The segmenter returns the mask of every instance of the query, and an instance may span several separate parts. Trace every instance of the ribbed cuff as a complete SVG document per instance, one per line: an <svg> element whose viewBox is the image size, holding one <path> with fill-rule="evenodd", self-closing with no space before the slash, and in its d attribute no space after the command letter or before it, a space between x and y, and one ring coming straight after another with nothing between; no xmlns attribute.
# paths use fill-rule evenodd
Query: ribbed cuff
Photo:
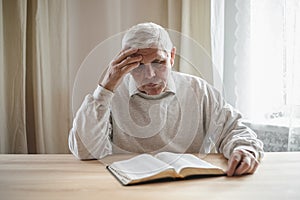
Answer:
<svg viewBox="0 0 300 200"><path fill-rule="evenodd" d="M112 91L108 90L103 87L99 85L98 85L93 94L93 98L96 100L97 100L108 103L108 101L109 103L114 95L114 93Z"/></svg>

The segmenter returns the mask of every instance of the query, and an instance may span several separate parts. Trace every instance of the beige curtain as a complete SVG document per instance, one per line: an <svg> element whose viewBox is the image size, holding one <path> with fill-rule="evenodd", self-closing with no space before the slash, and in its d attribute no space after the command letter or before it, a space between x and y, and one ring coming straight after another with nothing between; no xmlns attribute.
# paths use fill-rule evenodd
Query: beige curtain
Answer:
<svg viewBox="0 0 300 200"><path fill-rule="evenodd" d="M0 149L1 153L63 153L68 152L67 143L68 130L70 126L69 111L69 92L67 34L67 12L66 1L60 0L18 0L1 0L1 24L0 28L1 40L1 64L0 68L1 74L0 119Z"/></svg>
<svg viewBox="0 0 300 200"><path fill-rule="evenodd" d="M73 114L71 110L72 104L73 85L82 62L95 46L109 37L123 31L137 23L151 21L160 24L165 27L182 33L203 46L210 56L210 0L78 0L0 0L0 78L0 153L69 153L67 139L69 130L71 126ZM209 67L203 66L196 69L179 56L176 62L176 70L198 75L203 75L210 83L212 75ZM187 50L190 44L183 41L176 48L184 54L198 56ZM90 88L94 88L97 82L90 79L79 83L84 87L92 82Z"/></svg>
<svg viewBox="0 0 300 200"><path fill-rule="evenodd" d="M180 32L186 35L192 39L190 40L181 40L180 54L185 58L180 58L179 71L194 75L200 76L213 85L214 82L213 77L213 66L211 58L211 50L210 27L210 0L183 0L181 10L181 28Z"/></svg>

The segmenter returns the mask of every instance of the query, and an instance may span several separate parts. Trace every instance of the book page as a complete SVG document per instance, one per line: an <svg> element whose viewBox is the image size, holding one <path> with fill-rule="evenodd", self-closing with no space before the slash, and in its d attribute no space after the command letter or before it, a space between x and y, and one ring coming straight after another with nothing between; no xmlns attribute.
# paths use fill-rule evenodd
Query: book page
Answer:
<svg viewBox="0 0 300 200"><path fill-rule="evenodd" d="M167 152L162 152L157 154L156 153L155 157L164 162L172 166L176 171L179 174L182 169L187 168L200 168L211 169L220 168L218 167L213 165L191 154L179 154Z"/></svg>
<svg viewBox="0 0 300 200"><path fill-rule="evenodd" d="M123 176L127 178L128 179L134 180L141 179L152 176L168 169L173 169L171 166L163 162L148 154L142 154L140 155L132 158L128 160L118 161L109 166L113 171L118 172L118 174Z"/></svg>

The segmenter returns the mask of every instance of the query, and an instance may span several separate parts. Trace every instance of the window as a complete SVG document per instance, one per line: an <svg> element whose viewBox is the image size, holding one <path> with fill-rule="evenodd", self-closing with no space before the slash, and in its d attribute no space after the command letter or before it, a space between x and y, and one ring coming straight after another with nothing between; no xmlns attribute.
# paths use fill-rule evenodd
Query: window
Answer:
<svg viewBox="0 0 300 200"><path fill-rule="evenodd" d="M290 124L291 117L299 119L300 111L300 50L300 42L299 38L300 32L300 16L299 1L295 0L251 0L250 21L250 64L249 69L250 73L249 78L250 83L251 103L248 115L251 120L280 124Z"/></svg>
<svg viewBox="0 0 300 200"><path fill-rule="evenodd" d="M266 151L300 151L300 145L300 36L300 0L230 0L226 1L212 0L211 13L212 60L221 75L221 79L223 83L223 91L226 100L240 111L248 121L246 122L251 128L255 130L259 138L263 140Z"/></svg>

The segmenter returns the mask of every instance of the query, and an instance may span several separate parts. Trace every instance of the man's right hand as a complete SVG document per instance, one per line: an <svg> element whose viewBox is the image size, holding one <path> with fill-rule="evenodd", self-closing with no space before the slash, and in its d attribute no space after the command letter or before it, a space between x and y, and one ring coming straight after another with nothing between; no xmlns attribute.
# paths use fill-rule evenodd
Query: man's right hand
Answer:
<svg viewBox="0 0 300 200"><path fill-rule="evenodd" d="M139 66L140 62L143 58L141 55L135 55L136 52L137 54L138 49L125 49L120 52L110 63L103 79L99 81L99 84L103 87L113 92L120 84L124 76L128 73L133 69Z"/></svg>

